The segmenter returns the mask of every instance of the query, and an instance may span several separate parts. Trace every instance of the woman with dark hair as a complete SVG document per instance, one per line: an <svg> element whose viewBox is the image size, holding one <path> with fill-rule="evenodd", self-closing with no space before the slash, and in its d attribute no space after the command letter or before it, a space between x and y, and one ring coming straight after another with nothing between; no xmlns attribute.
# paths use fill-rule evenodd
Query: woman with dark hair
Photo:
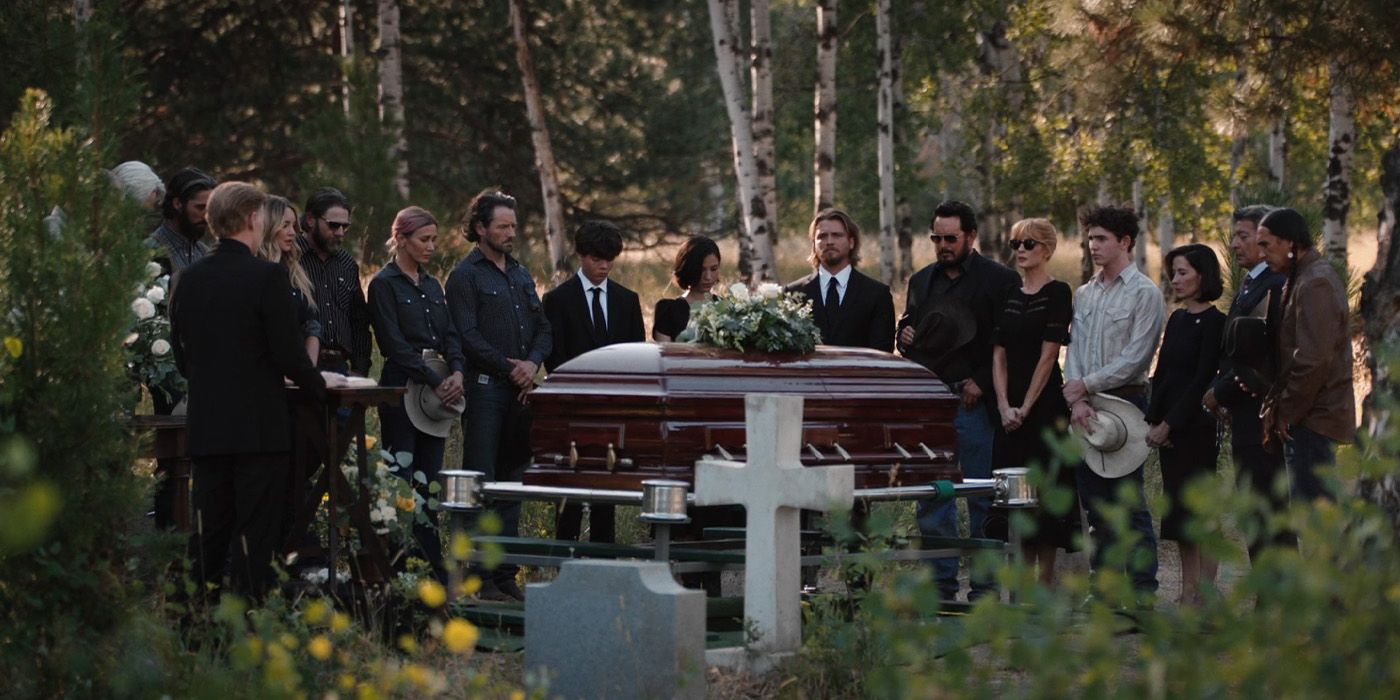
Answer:
<svg viewBox="0 0 1400 700"><path fill-rule="evenodd" d="M431 497L429 484L435 481L443 463L446 438L464 403L464 357L458 333L449 315L442 285L425 269L436 249L437 219L421 207L408 207L397 213L387 245L393 259L370 282L368 291L371 322L385 363L379 382L383 386L411 386L402 404L379 407L384 449L391 454L410 453L413 461L395 473L411 482L425 505ZM435 574L444 581L446 575L436 523L436 513L423 508L429 523L417 522L414 526L415 538ZM420 471L425 478L421 482L413 476Z"/></svg>
<svg viewBox="0 0 1400 700"><path fill-rule="evenodd" d="M1187 483L1215 472L1218 453L1216 416L1201 409L1202 398L1216 374L1226 316L1212 304L1223 292L1220 264L1214 251L1203 244L1190 244L1173 249L1166 257L1173 293L1182 306L1168 320L1151 384L1150 403L1145 417L1150 427L1146 440L1149 446L1158 448L1164 487L1169 509L1161 521L1161 539L1178 541L1180 552L1183 603L1198 604L1206 585L1214 580L1218 563L1205 554L1195 540L1187 535L1190 514L1183 501Z"/></svg>
<svg viewBox="0 0 1400 700"><path fill-rule="evenodd" d="M1038 567L1039 580L1048 587L1053 581L1058 548L1076 552L1074 537L1081 529L1074 464L1057 464L1043 433L1062 434L1069 425L1069 410L1062 393L1063 378L1059 362L1061 348L1070 343L1070 323L1073 316L1073 292L1069 285L1052 277L1047 266L1056 249L1059 233L1049 220L1040 218L1020 220L1013 225L1009 245L1022 277L1022 286L1009 290L996 309L993 337L993 383L999 416L993 449L993 463L996 468L1025 467L1046 474L1045 484L1055 483L1072 498L1059 514L1043 508L1037 514L1035 532L1021 540L1025 563Z"/></svg>
<svg viewBox="0 0 1400 700"><path fill-rule="evenodd" d="M1291 497L1307 501L1335 497L1316 470L1335 463L1335 443L1353 441L1356 427L1353 379L1353 358L1345 287L1330 263L1316 250L1305 219L1296 210L1284 208L1267 214L1257 228L1256 241L1269 267L1287 277L1281 318L1277 335L1279 374L1264 403L1261 415L1266 445L1282 445L1286 467L1291 479Z"/></svg>
<svg viewBox="0 0 1400 700"><path fill-rule="evenodd" d="M312 285L308 276L300 264L301 250L296 244L298 218L292 204L285 197L270 195L264 208L264 236L262 244L257 252L259 257L285 266L292 284L292 297L308 354L313 364L317 362L319 355L321 326L315 303Z"/></svg>
<svg viewBox="0 0 1400 700"><path fill-rule="evenodd" d="M672 342L688 326L692 307L709 302L713 299L711 291L718 282L721 259L719 248L712 239L702 236L692 236L678 251L672 269L672 283L687 291L685 295L674 299L664 299L657 302L654 311L652 338L659 342Z"/></svg>

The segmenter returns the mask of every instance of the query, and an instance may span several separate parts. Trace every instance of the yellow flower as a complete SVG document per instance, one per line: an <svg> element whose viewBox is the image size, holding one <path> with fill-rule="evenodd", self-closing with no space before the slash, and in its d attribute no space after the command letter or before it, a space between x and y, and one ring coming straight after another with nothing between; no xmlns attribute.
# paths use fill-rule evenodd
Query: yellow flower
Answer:
<svg viewBox="0 0 1400 700"><path fill-rule="evenodd" d="M379 692L372 686L365 682L361 682L356 688L356 696L358 700L378 700L381 696Z"/></svg>
<svg viewBox="0 0 1400 700"><path fill-rule="evenodd" d="M451 555L455 560L464 561L470 557L473 548L470 540L468 536L460 531L453 534L451 542Z"/></svg>
<svg viewBox="0 0 1400 700"><path fill-rule="evenodd" d="M318 660L325 661L329 659L333 650L332 642L324 635L318 635L309 641L307 647L310 654Z"/></svg>
<svg viewBox="0 0 1400 700"><path fill-rule="evenodd" d="M23 351L23 342L20 338L13 336L8 336L3 340L4 348L14 360L20 357Z"/></svg>
<svg viewBox="0 0 1400 700"><path fill-rule="evenodd" d="M365 436L365 445L367 450L371 450L375 448L378 442L378 438L374 436Z"/></svg>
<svg viewBox="0 0 1400 700"><path fill-rule="evenodd" d="M474 575L469 577L459 585L460 594L464 597L473 595L481 589L482 583L480 577Z"/></svg>
<svg viewBox="0 0 1400 700"><path fill-rule="evenodd" d="M289 633L282 633L279 638L281 645L287 649L293 649L297 648L299 641L297 638Z"/></svg>
<svg viewBox="0 0 1400 700"><path fill-rule="evenodd" d="M511 700L525 700L525 695L524 691L516 689L512 691L510 696Z"/></svg>
<svg viewBox="0 0 1400 700"><path fill-rule="evenodd" d="M352 674L344 673L338 677L337 685L343 690L348 692L352 690L356 687L356 679Z"/></svg>
<svg viewBox="0 0 1400 700"><path fill-rule="evenodd" d="M396 505L401 511L408 512L412 512L416 505L415 499L410 496L401 496L396 499Z"/></svg>
<svg viewBox="0 0 1400 700"><path fill-rule="evenodd" d="M445 626L442 633L442 639L449 650L455 653L464 654L472 651L479 637L479 630L468 621L458 618L452 618Z"/></svg>
<svg viewBox="0 0 1400 700"><path fill-rule="evenodd" d="M302 614L306 623L313 625L321 624L326 618L329 612L329 608L324 601L317 600L312 602Z"/></svg>
<svg viewBox="0 0 1400 700"><path fill-rule="evenodd" d="M424 688L428 687L430 679L428 670L422 666L417 664L409 664L403 669L404 676L412 683L420 688Z"/></svg>
<svg viewBox="0 0 1400 700"><path fill-rule="evenodd" d="M349 616L344 613L337 612L332 615L330 627L332 632L341 632L350 628L351 624Z"/></svg>
<svg viewBox="0 0 1400 700"><path fill-rule="evenodd" d="M434 608L442 606L446 601L446 592L442 585L436 581L431 579L425 579L419 583L418 591L421 601L430 607Z"/></svg>
<svg viewBox="0 0 1400 700"><path fill-rule="evenodd" d="M413 654L417 652L418 646L416 639L411 634L403 634L398 639L398 644L401 650L409 654Z"/></svg>

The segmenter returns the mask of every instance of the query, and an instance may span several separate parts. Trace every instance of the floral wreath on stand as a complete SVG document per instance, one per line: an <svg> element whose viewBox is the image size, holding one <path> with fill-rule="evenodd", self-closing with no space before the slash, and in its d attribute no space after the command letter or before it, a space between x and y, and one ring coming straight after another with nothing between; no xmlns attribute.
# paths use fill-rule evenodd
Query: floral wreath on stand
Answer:
<svg viewBox="0 0 1400 700"><path fill-rule="evenodd" d="M159 391L171 403L176 396L182 396L186 390L186 382L177 369L171 343L171 325L168 308L170 276L162 273L162 266L151 261L146 267L147 283L139 286L131 306L135 319L132 329L124 342L127 353L126 370L132 380L147 387L153 396Z"/></svg>
<svg viewBox="0 0 1400 700"><path fill-rule="evenodd" d="M691 324L680 336L680 340L710 344L743 352L786 353L806 354L812 352L820 341L820 331L812 317L811 301L800 293L786 292L776 283L763 283L752 293L745 284L735 283L729 287L728 294L698 308L692 315Z"/></svg>

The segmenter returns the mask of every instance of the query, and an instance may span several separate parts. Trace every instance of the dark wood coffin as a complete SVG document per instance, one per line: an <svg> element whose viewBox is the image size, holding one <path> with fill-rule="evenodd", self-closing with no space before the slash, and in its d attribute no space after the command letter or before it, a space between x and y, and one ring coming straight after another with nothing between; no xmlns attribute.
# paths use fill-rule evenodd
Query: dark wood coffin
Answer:
<svg viewBox="0 0 1400 700"><path fill-rule="evenodd" d="M940 478L961 481L953 422L959 400L938 377L914 362L880 351L822 346L810 355L746 354L706 345L630 343L597 349L560 366L531 396L533 462L523 478L525 484L610 489L639 489L643 479L665 478L693 482L693 464L706 456L743 461L745 454L745 393L801 394L804 398L803 463L808 466L854 463L857 488L921 485Z"/></svg>

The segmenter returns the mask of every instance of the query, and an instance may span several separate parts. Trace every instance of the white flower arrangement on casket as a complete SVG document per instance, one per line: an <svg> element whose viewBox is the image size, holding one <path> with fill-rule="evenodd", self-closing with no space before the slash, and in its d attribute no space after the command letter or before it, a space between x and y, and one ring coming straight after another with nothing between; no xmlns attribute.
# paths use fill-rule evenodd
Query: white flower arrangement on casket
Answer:
<svg viewBox="0 0 1400 700"><path fill-rule="evenodd" d="M820 332L813 319L810 301L800 293L784 292L778 284L764 283L752 292L742 282L730 286L728 294L696 309L692 319L694 341L745 352L786 353L810 354L820 341Z"/></svg>

